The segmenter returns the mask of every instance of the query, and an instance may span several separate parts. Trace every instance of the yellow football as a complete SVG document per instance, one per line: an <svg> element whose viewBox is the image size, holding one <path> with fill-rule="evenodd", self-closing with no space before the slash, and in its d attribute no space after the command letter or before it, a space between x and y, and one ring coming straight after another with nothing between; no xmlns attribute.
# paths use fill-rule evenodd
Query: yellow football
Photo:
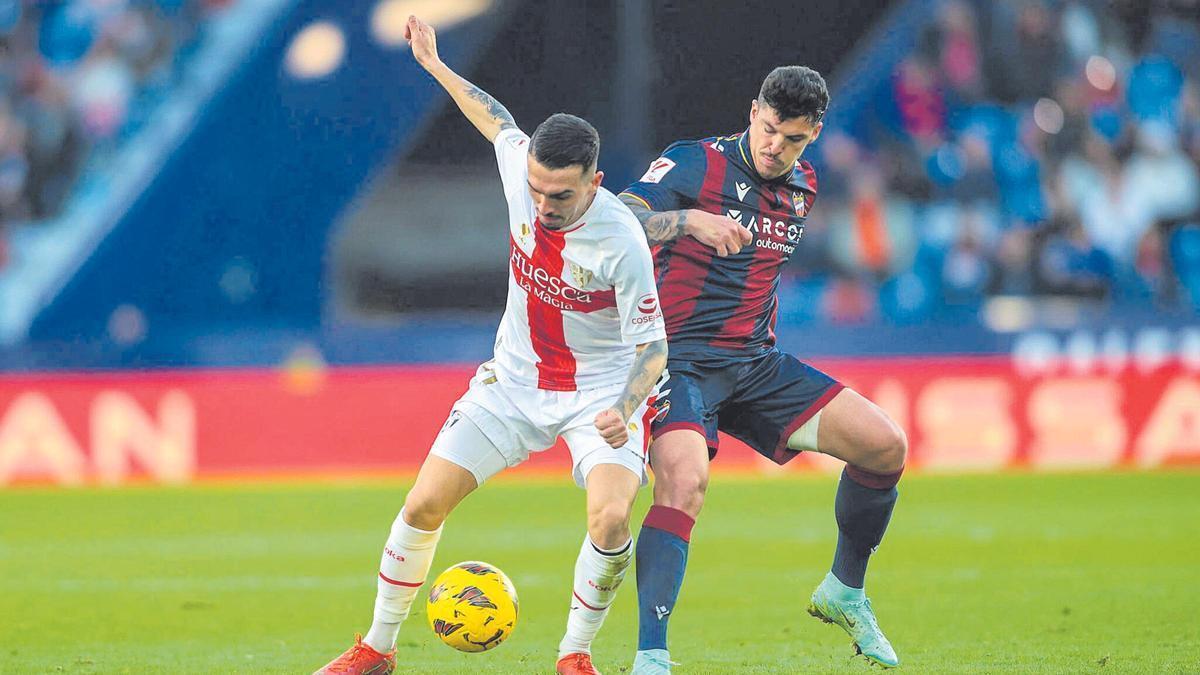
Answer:
<svg viewBox="0 0 1200 675"><path fill-rule="evenodd" d="M427 603L427 614L431 628L445 644L463 652L480 652L492 649L509 637L514 629L518 614L518 599L514 586L505 574L493 565L475 560L457 564L443 571L431 585Z"/></svg>

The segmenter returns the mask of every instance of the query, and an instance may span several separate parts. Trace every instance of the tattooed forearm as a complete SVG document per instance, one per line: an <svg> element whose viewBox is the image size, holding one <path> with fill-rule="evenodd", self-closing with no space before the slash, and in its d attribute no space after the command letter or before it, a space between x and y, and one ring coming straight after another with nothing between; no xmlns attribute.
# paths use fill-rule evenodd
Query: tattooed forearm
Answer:
<svg viewBox="0 0 1200 675"><path fill-rule="evenodd" d="M684 210L657 212L648 209L644 203L633 197L623 194L620 198L631 210L642 225L650 245L658 245L678 238L684 235L687 224L688 213Z"/></svg>
<svg viewBox="0 0 1200 675"><path fill-rule="evenodd" d="M503 131L517 126L512 116L506 108L489 94L456 73L443 63L439 62L428 70L450 96L467 119L488 141L494 141L497 135Z"/></svg>
<svg viewBox="0 0 1200 675"><path fill-rule="evenodd" d="M621 413L623 419L628 420L647 397L662 374L667 364L667 344L664 339L638 346L637 354L630 370L630 374L622 394L614 408Z"/></svg>
<svg viewBox="0 0 1200 675"><path fill-rule="evenodd" d="M513 117L505 107L489 94L473 84L467 82L466 91L468 97L483 104L487 112L499 126L500 131L517 127Z"/></svg>

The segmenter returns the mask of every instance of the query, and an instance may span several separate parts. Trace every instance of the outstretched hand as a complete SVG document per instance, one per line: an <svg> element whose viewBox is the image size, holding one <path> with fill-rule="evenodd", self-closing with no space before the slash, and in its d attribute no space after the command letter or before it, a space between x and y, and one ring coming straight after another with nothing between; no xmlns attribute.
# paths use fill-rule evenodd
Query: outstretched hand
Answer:
<svg viewBox="0 0 1200 675"><path fill-rule="evenodd" d="M436 35L433 27L410 14L405 30L404 36L410 43L412 52L417 62L427 70L441 62L437 52Z"/></svg>

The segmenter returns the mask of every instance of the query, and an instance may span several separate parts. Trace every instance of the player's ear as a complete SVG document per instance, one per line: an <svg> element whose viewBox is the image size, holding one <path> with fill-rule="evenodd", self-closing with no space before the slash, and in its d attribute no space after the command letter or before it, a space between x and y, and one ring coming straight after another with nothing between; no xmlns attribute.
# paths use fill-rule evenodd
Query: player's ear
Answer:
<svg viewBox="0 0 1200 675"><path fill-rule="evenodd" d="M753 98L751 104L749 118L750 123L753 123L756 119L758 111L758 98Z"/></svg>
<svg viewBox="0 0 1200 675"><path fill-rule="evenodd" d="M592 179L591 184L592 188L599 188L602 182L604 176L604 172L600 170L596 170Z"/></svg>
<svg viewBox="0 0 1200 675"><path fill-rule="evenodd" d="M819 137L823 128L823 122L819 122L814 128L812 136L809 142L811 143L816 141Z"/></svg>

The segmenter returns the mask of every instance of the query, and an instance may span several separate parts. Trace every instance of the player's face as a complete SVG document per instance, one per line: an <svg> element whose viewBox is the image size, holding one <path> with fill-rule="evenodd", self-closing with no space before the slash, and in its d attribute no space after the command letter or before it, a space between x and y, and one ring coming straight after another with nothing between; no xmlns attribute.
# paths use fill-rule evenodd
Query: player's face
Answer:
<svg viewBox="0 0 1200 675"><path fill-rule="evenodd" d="M818 137L822 128L822 123L813 124L804 116L781 121L778 113L770 105L760 104L756 98L752 103L750 114L749 143L756 171L764 178L775 178L791 171L795 163L810 143Z"/></svg>
<svg viewBox="0 0 1200 675"><path fill-rule="evenodd" d="M557 169L548 168L537 161L533 155L528 155L528 186L539 220L547 227L554 229L562 228L574 224L590 205L603 177L603 172L574 165Z"/></svg>

